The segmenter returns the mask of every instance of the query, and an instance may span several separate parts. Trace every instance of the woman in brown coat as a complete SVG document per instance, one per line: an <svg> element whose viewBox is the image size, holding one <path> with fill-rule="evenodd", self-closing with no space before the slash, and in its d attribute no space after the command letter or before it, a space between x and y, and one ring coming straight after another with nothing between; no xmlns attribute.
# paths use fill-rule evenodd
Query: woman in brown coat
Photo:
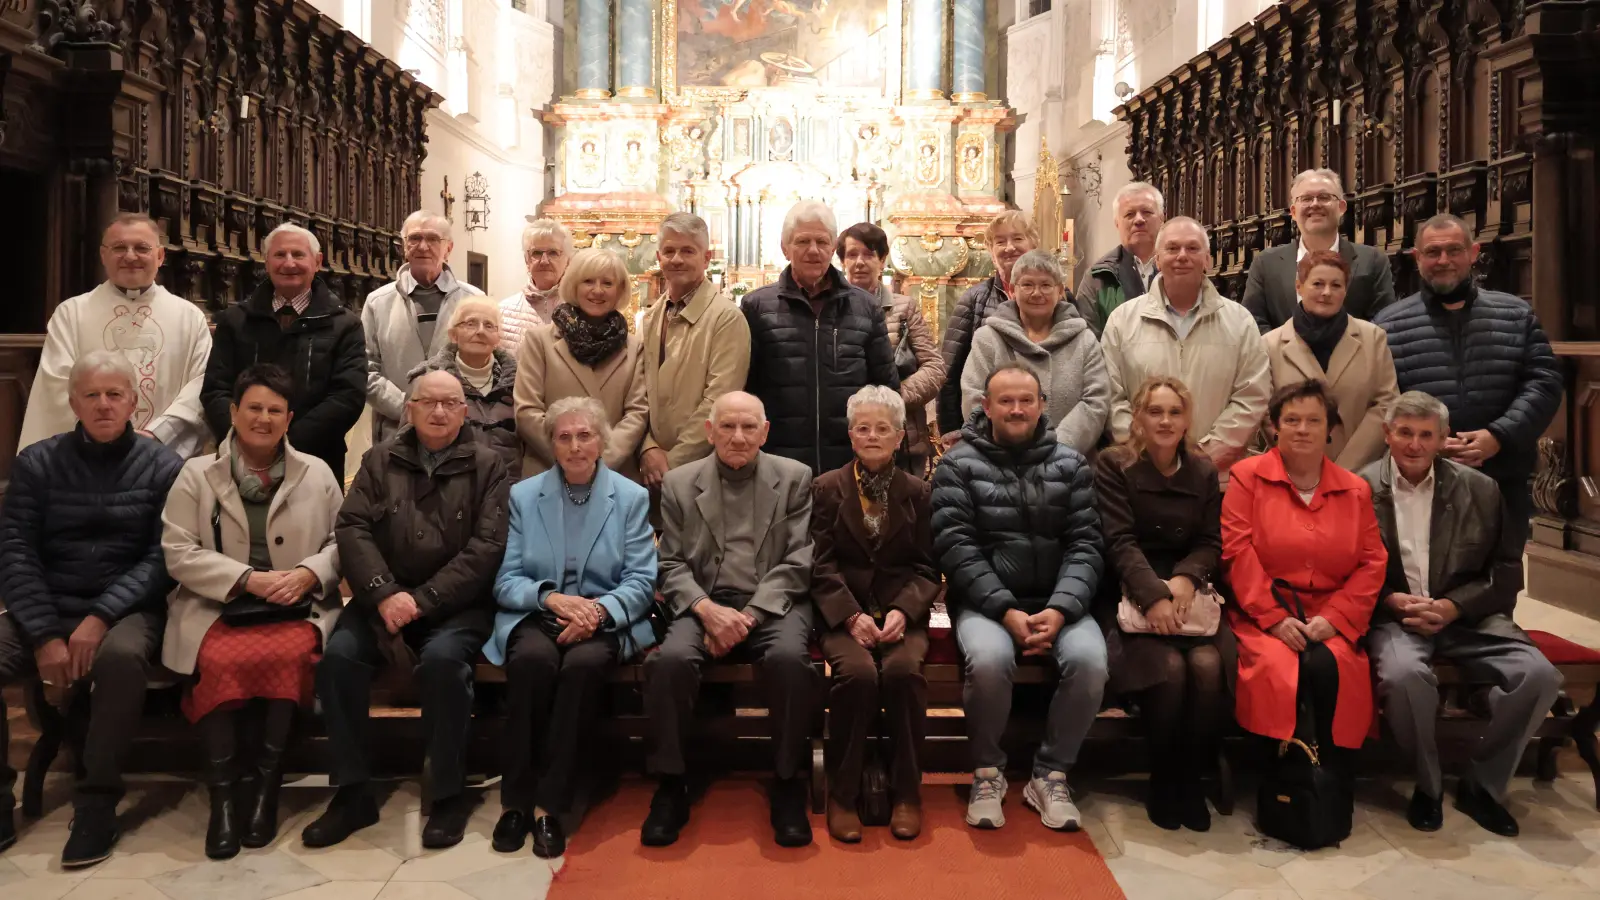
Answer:
<svg viewBox="0 0 1600 900"><path fill-rule="evenodd" d="M621 257L608 251L588 248L578 253L566 270L560 286L561 303L552 310L552 322L527 331L518 353L514 396L517 433L526 449L521 474L525 478L547 471L555 462L544 424L547 409L558 400L573 396L590 396L600 401L607 413L612 436L601 457L609 469L638 480L637 454L649 423L640 339L629 334L626 319L619 310L629 291L629 276Z"/></svg>
<svg viewBox="0 0 1600 900"><path fill-rule="evenodd" d="M921 826L919 749L925 731L926 691L923 663L928 647L927 620L940 583L931 553L929 485L894 467L894 454L903 439L905 408L899 393L884 386L867 386L848 400L847 413L855 461L815 479L811 532L814 544L812 591L819 612L827 625L820 642L833 676L829 706L836 761L827 816L829 830L835 839L853 844L861 839L862 825L857 810L869 731L880 707L884 712L892 750L889 777L892 834L905 841L917 837Z"/></svg>
<svg viewBox="0 0 1600 900"><path fill-rule="evenodd" d="M835 250L850 284L878 297L883 311L895 366L901 381L900 394L906 409L905 435L900 463L906 471L919 478L928 477L928 465L933 455L927 405L936 398L945 380L946 367L934 334L917 304L909 296L892 293L881 281L889 251L888 237L882 229L869 223L859 223L841 232Z"/></svg>
<svg viewBox="0 0 1600 900"><path fill-rule="evenodd" d="M1181 381L1160 375L1147 380L1133 396L1129 439L1101 454L1096 464L1096 482L1108 560L1100 617L1106 632L1112 693L1137 695L1150 742L1151 780L1146 805L1151 821L1164 829L1208 830L1211 821L1199 780L1216 757L1225 690L1224 673L1231 670L1232 634L1223 623L1214 637L1189 637L1178 634L1200 590L1208 587L1217 574L1221 550L1219 478L1215 466L1189 439L1192 397ZM1123 633L1114 614L1122 596L1140 608L1153 633Z"/></svg>

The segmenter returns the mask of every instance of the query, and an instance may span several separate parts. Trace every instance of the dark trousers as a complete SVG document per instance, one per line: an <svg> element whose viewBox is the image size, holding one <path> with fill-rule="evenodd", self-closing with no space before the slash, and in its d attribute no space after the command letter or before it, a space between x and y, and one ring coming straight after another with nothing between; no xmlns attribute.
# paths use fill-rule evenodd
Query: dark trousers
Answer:
<svg viewBox="0 0 1600 900"><path fill-rule="evenodd" d="M603 632L577 644L562 646L540 629L536 615L524 619L509 635L506 663L507 717L503 737L502 808L531 814L536 806L553 815L569 812L578 763L600 713L603 689L620 656L617 636Z"/></svg>
<svg viewBox="0 0 1600 900"><path fill-rule="evenodd" d="M418 621L401 631L407 645L416 651L418 660L413 672L419 694L427 762L424 795L429 802L455 797L464 789L464 761L474 693L473 664L486 639L480 614L467 613L438 622ZM316 674L317 692L322 701L328 739L334 759L332 777L339 786L366 784L372 776L367 755L369 710L372 678L386 659L377 630L384 627L375 613L353 606L344 612L329 639Z"/></svg>
<svg viewBox="0 0 1600 900"><path fill-rule="evenodd" d="M924 628L908 628L904 640L875 650L865 649L842 627L822 633L821 646L832 673L829 708L830 755L835 765L829 784L832 798L843 807L854 808L858 800L867 746L881 708L891 753L888 769L891 798L896 803L920 802L920 750L926 730L927 683L922 669L928 646L928 635Z"/></svg>
<svg viewBox="0 0 1600 900"><path fill-rule="evenodd" d="M813 608L808 602L796 604L785 616L771 618L750 631L743 645L733 652L758 664L768 696L768 719L773 730L776 775L781 779L799 778L809 773L808 737L818 698L818 677L809 654L808 643L813 621ZM703 668L711 658L704 644L704 631L698 619L687 613L672 622L660 649L646 659L644 696L651 746L647 762L648 771L658 775L677 776L686 773L683 740L692 720Z"/></svg>
<svg viewBox="0 0 1600 900"><path fill-rule="evenodd" d="M164 611L135 611L112 625L101 642L87 681L78 683L68 709L87 702L89 719L80 762L84 775L75 785L74 808L107 807L114 809L125 791L121 771L142 715L149 672L164 630ZM0 616L0 685L36 677L34 650L10 615ZM9 731L4 700L0 697L0 813L15 806L14 787L16 772L8 764ZM66 622L70 632L79 621Z"/></svg>

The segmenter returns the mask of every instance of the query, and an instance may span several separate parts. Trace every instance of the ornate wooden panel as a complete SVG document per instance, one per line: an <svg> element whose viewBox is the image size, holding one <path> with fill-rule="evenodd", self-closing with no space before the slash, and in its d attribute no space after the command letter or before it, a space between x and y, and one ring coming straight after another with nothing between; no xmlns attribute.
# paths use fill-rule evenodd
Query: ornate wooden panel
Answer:
<svg viewBox="0 0 1600 900"><path fill-rule="evenodd" d="M1546 600L1588 596L1600 569L1600 301L1594 290L1600 275L1600 0L1296 0L1278 5L1129 101L1117 111L1128 123L1131 172L1164 191L1170 214L1191 215L1212 227L1217 282L1225 293L1238 298L1254 253L1295 237L1287 210L1288 180L1305 167L1326 166L1342 174L1349 204L1344 237L1381 248L1390 256L1401 295L1414 291L1417 275L1408 255L1417 223L1438 212L1453 212L1472 225L1484 249L1476 270L1485 285L1529 298L1568 366L1568 401L1550 432L1534 496L1540 510L1530 554L1529 589Z"/></svg>

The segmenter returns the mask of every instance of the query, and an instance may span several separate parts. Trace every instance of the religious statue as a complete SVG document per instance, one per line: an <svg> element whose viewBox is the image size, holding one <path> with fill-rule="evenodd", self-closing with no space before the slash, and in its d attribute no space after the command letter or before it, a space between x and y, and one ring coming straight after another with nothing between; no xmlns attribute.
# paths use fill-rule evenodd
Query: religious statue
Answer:
<svg viewBox="0 0 1600 900"><path fill-rule="evenodd" d="M970 132L962 135L957 141L958 153L960 162L959 173L960 186L966 190L976 191L984 188L986 179L985 174L985 149L982 135Z"/></svg>
<svg viewBox="0 0 1600 900"><path fill-rule="evenodd" d="M671 125L662 135L662 142L666 150L668 159L668 170L675 175L681 174L690 178L700 178L704 176L705 166L705 131L700 124L680 124Z"/></svg>
<svg viewBox="0 0 1600 900"><path fill-rule="evenodd" d="M937 136L930 133L920 136L914 167L914 180L924 187L935 187L941 180L940 164L937 140Z"/></svg>
<svg viewBox="0 0 1600 900"><path fill-rule="evenodd" d="M854 170L856 178L872 181L883 181L886 173L891 167L894 155L901 141L898 130L889 135L884 134L876 123L866 122L860 125L856 134Z"/></svg>

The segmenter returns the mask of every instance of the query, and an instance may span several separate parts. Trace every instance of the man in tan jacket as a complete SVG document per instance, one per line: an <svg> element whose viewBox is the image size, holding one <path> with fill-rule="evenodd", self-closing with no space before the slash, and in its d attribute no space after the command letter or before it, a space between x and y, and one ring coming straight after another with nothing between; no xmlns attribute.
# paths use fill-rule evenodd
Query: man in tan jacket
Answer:
<svg viewBox="0 0 1600 900"><path fill-rule="evenodd" d="M1178 377L1193 396L1191 434L1223 474L1241 457L1265 414L1272 387L1268 358L1252 315L1239 304L1220 295L1206 274L1210 263L1209 235L1193 218L1177 217L1166 222L1155 241L1158 272L1143 297L1125 302L1111 313L1101 341L1111 383L1110 433L1114 440L1126 440L1132 417L1130 398L1147 378L1157 375Z"/></svg>
<svg viewBox="0 0 1600 900"><path fill-rule="evenodd" d="M641 463L644 484L657 492L667 471L708 456L712 448L703 427L718 396L744 387L750 359L750 329L740 309L705 275L711 256L707 224L697 215L679 212L671 214L659 225L657 257L667 291L645 312L642 328L649 428L642 446Z"/></svg>

